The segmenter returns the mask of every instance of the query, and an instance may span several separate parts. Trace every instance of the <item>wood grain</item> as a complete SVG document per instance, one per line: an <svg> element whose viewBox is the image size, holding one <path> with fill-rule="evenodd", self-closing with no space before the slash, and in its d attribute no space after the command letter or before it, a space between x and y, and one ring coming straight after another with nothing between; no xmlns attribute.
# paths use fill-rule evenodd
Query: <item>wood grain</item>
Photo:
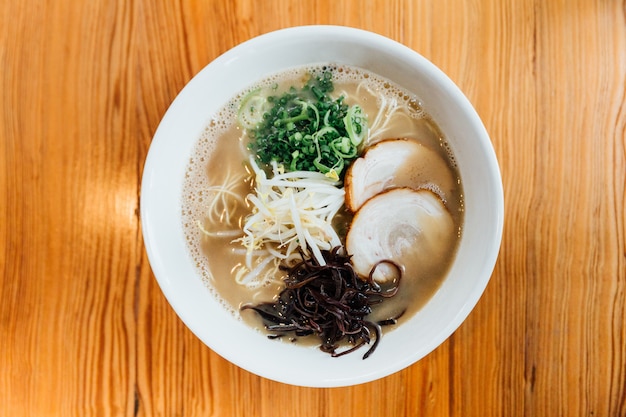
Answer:
<svg viewBox="0 0 626 417"><path fill-rule="evenodd" d="M285 0L77 1L46 2L27 0L0 4L0 384L0 415L7 416L415 416L626 416L626 2L617 0L389 0L291 1ZM140 178L150 140L165 110L186 82L210 61L238 43L271 30L305 24L341 24L371 30L404 43L433 61L459 85L476 107L492 137L503 176L506 217L502 250L489 287L470 317L452 337L422 361L385 379L349 388L313 389L287 386L254 376L221 359L190 333L167 304L153 276L144 251L139 218Z"/></svg>

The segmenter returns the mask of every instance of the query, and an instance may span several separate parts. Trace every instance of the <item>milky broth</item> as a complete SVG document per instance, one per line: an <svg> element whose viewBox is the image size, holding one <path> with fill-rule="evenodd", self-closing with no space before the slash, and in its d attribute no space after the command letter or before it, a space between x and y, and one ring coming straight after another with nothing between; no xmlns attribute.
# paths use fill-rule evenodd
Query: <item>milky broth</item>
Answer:
<svg viewBox="0 0 626 417"><path fill-rule="evenodd" d="M236 124L237 108L243 96L258 87L275 89L274 95L278 95L292 86L301 87L306 81L308 72L321 67L305 67L287 71L270 77L243 91L229 102L209 122L194 148L185 173L182 201L182 220L189 251L206 286L224 307L238 317L241 304L271 301L280 291L280 277L273 283L260 288L248 289L236 283L233 271L236 266L244 263L244 246L234 240L237 236L209 237L204 235L199 225L208 230L226 229L239 231L251 209L245 202L245 196L254 191L247 163L249 156L245 131ZM449 164L448 168L458 180L444 203L452 215L459 234L450 245L450 252L434 270L421 272L418 266L409 266L410 275L403 278L397 296L385 300L374 314L376 320L387 318L405 310L404 319L422 307L439 287L452 263L462 228L463 212L462 188L453 157L440 131L428 115L423 112L419 100L411 93L404 91L387 80L369 72L352 67L335 67L333 80L335 88L331 95L335 98L343 93L347 105L358 103L367 115L371 127L382 101L366 92L365 86L389 100L394 99L406 104L411 110L410 116L400 120L375 141L399 137L413 139L441 154ZM231 180L237 185L231 190L239 196L226 202L231 225L227 226L228 220L224 217L214 224L206 218L209 204L216 203L209 187L221 185ZM346 234L352 213L340 212L336 219L340 237ZM247 311L243 318L253 326L259 326L260 322L252 311ZM432 178L432 189L436 190L437 178Z"/></svg>

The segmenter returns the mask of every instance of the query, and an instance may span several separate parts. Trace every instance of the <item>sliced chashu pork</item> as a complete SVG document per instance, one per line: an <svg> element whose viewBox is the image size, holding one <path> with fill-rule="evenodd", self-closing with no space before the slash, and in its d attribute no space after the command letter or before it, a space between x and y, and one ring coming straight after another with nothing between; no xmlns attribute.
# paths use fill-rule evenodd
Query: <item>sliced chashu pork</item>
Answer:
<svg viewBox="0 0 626 417"><path fill-rule="evenodd" d="M353 162L347 172L345 177L346 205L354 213L365 201L384 190L399 187L407 187L416 189L427 188L435 192L445 201L455 186L456 182L451 170L444 159L438 153L414 140L408 139L387 139L374 145L366 151L364 155Z"/></svg>
<svg viewBox="0 0 626 417"><path fill-rule="evenodd" d="M355 214L346 239L346 247L348 254L352 255L353 267L358 274L367 277L374 266L384 260L390 260L401 266L403 271L410 273L428 271L442 261L442 257L448 256L455 239L455 226L451 216L438 195L428 190L415 190L407 188L396 188L381 193L368 200ZM382 264L376 268L373 279L380 283L386 282L397 278L398 271L390 264Z"/></svg>

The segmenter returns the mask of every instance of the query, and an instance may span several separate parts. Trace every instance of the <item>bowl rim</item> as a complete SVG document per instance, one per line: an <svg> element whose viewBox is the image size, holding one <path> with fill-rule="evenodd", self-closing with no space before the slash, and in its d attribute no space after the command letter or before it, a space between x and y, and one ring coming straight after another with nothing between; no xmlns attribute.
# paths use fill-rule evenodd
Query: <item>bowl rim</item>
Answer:
<svg viewBox="0 0 626 417"><path fill-rule="evenodd" d="M494 149L482 121L467 98L447 75L416 51L394 40L366 30L345 26L323 25L309 25L292 27L269 32L252 38L228 50L213 60L195 75L183 88L171 104L156 130L145 161L141 184L140 211L143 238L149 261L155 277L164 295L178 316L200 340L219 355L238 366L260 376L280 382L294 385L314 387L336 387L353 385L372 381L390 375L418 361L442 344L464 321L480 299L491 277L497 258L501 243L504 218L504 200L501 177ZM172 275L172 266L158 240L163 235L156 229L163 226L154 214L155 204L167 203L163 196L159 195L159 183L165 175L159 165L163 155L176 150L177 144L172 139L176 132L173 126L198 87L216 72L231 69L242 62L245 54L257 53L265 45L278 41L298 42L322 34L325 39L334 39L357 43L362 47L366 44L386 51L386 54L401 56L444 85L447 92L453 95L471 122L480 139L478 144L481 152L487 159L488 185L493 203L493 226L488 237L491 247L480 266L479 277L472 291L452 319L439 329L435 336L421 347L402 358L396 358L389 364L376 363L377 369L326 377L308 374L298 375L286 367L277 369L269 367L265 360L254 358L244 346L235 347L209 336L196 316L204 312L198 306L201 301L199 293L206 289L198 276L195 284L185 281L189 288L184 292L189 301L182 299L176 289L176 277ZM220 319L224 319L228 313L221 307L223 315L216 308L210 311ZM186 248L171 248L179 258L185 255ZM184 117L195 118L196 124L199 116L195 113ZM169 174L173 178L181 174L180 170ZM276 349L282 354L286 352L283 346ZM247 85L238 85L236 90L241 91ZM337 362L322 366L337 366ZM275 346L282 345L273 340ZM263 75L251 79L261 79ZM209 116L205 114L205 124ZM316 60L323 63L329 60Z"/></svg>

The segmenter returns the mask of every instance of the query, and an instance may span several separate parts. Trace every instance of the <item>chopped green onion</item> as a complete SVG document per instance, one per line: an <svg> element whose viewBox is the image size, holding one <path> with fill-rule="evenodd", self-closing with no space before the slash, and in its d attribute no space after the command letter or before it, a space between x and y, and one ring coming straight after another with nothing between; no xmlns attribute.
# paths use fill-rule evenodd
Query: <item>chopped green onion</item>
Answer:
<svg viewBox="0 0 626 417"><path fill-rule="evenodd" d="M251 97L246 96L241 104L239 121L246 130L251 140L248 146L255 154L259 161L269 165L273 161L292 171L318 171L325 174L332 172L332 176L340 178L346 168L358 155L359 146L367 133L367 116L358 105L350 106L344 103L344 97L332 98L329 94L334 89L331 71L327 70L319 74L312 74L308 82L300 89L292 87L280 96L269 96L264 98L256 89Z"/></svg>

